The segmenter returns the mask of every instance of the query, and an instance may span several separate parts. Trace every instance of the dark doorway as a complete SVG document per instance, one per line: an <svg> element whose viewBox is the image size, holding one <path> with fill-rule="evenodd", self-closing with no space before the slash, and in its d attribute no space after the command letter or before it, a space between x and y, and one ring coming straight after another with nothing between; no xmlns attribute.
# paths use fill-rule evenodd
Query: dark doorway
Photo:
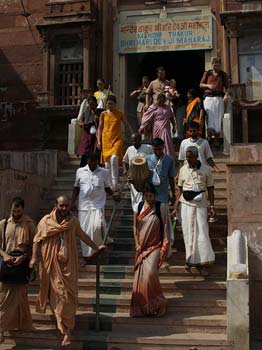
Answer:
<svg viewBox="0 0 262 350"><path fill-rule="evenodd" d="M145 75L149 76L151 80L156 79L156 68L159 66L164 66L166 70L167 79L175 79L177 83L177 88L182 94L184 100L186 103L186 94L188 90L193 87L199 90L200 95L199 83L205 69L205 51L201 50L192 50L188 51L160 52L155 52L132 54L127 55L127 91L126 102L127 114L130 120L136 117L136 99L129 97L130 92L139 87L141 82L141 77Z"/></svg>

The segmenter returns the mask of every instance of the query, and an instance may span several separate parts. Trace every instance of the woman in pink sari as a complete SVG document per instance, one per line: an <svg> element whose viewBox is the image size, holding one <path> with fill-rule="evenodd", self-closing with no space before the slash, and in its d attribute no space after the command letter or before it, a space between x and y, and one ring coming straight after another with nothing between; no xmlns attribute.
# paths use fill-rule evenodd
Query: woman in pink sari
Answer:
<svg viewBox="0 0 262 350"><path fill-rule="evenodd" d="M175 117L171 107L165 104L166 100L166 94L160 93L157 98L157 105L151 105L148 109L143 115L140 128L139 129L139 133L143 134L145 133L149 133L152 135L152 139L159 138L163 139L165 144L164 149L164 153L170 155L175 159L175 153L174 148L171 131L171 123L173 127L173 133L176 129Z"/></svg>
<svg viewBox="0 0 262 350"><path fill-rule="evenodd" d="M144 191L145 202L139 203L137 210L134 214L134 235L136 247L136 253L134 271L134 278L130 314L132 317L145 316L163 316L166 311L166 300L163 295L159 279L158 272L159 268L162 264L163 258L167 253L169 242L166 235L167 220L160 215L160 203L155 202L155 190L152 184L146 184Z"/></svg>

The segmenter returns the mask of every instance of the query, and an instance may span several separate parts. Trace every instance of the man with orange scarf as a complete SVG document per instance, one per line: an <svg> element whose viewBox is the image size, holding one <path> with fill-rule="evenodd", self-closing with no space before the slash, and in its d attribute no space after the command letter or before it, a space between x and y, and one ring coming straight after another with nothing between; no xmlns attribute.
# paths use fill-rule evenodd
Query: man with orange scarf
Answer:
<svg viewBox="0 0 262 350"><path fill-rule="evenodd" d="M98 251L105 249L105 246L97 246L81 228L77 218L69 211L69 200L66 195L62 195L57 198L55 207L51 213L43 217L38 225L34 241L32 258L30 262L31 267L37 263L38 248L41 247L41 259L39 269L40 285L40 289L37 300L36 310L41 313L45 313L48 302L52 311L56 318L58 329L64 337L62 342L62 346L66 346L70 344L70 332L74 329L78 295L78 267L77 244L76 238L77 236L89 246Z"/></svg>

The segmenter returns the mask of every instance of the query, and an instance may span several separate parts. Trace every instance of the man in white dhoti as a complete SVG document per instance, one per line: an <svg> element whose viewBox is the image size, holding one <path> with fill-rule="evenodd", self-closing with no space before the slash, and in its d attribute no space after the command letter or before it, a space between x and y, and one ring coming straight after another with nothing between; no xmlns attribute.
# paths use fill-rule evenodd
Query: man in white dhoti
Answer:
<svg viewBox="0 0 262 350"><path fill-rule="evenodd" d="M178 212L180 202L181 204L182 228L186 254L186 266L197 266L203 275L209 274L205 267L215 261L215 255L211 243L209 235L208 216L208 199L210 204L210 214L213 218L215 215L214 198L214 184L210 168L202 164L198 159L198 149L194 146L189 146L186 150L186 157L187 163L180 170L178 182L178 194L173 214L176 215ZM208 194L208 198L207 197L206 190Z"/></svg>
<svg viewBox="0 0 262 350"><path fill-rule="evenodd" d="M123 171L125 176L131 164L132 159L137 156L141 156L145 158L149 155L153 153L152 146L147 144L142 144L141 141L141 135L137 133L133 133L135 134L132 134L131 139L133 145L127 148L126 152L123 158ZM133 185L134 184L129 184L133 211L136 209L138 204L143 200L143 196L142 192L138 192Z"/></svg>
<svg viewBox="0 0 262 350"><path fill-rule="evenodd" d="M221 58L212 58L212 69L205 72L200 82L200 88L204 89L205 96L204 101L204 108L207 114L207 132L209 136L219 137L221 132L222 119L224 114L224 103L227 99L229 92L229 81L228 74L221 70Z"/></svg>
<svg viewBox="0 0 262 350"><path fill-rule="evenodd" d="M103 242L106 226L104 214L104 209L106 201L106 193L110 194L115 200L119 200L119 194L114 194L110 186L109 174L107 170L98 166L99 157L96 153L89 156L88 163L85 167L79 168L76 173L76 177L73 192L71 203L71 210L75 211L76 205L76 200L79 194L78 209L78 217L82 230L87 233L97 246L101 245ZM87 263L95 251L90 247L81 241L81 246L84 259Z"/></svg>

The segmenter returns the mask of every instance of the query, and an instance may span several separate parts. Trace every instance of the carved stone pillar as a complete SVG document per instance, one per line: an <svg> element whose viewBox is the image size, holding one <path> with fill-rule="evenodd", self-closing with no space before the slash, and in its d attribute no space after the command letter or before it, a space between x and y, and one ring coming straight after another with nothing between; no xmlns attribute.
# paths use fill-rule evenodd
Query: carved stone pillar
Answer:
<svg viewBox="0 0 262 350"><path fill-rule="evenodd" d="M237 18L232 16L233 17L228 17L225 26L227 34L230 39L229 52L230 50L230 59L231 73L232 83L236 84L239 83L239 70L238 49L238 45L239 29L239 25L237 21Z"/></svg>

